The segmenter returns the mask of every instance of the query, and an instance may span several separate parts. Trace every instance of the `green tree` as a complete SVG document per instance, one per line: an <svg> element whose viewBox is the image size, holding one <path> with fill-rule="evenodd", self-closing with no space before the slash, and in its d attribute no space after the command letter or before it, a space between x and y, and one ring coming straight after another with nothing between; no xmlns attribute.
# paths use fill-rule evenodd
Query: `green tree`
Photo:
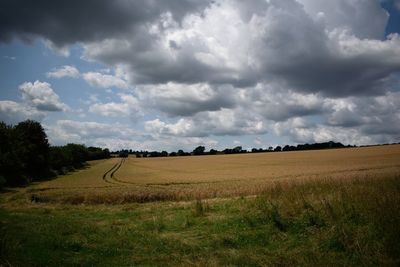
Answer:
<svg viewBox="0 0 400 267"><path fill-rule="evenodd" d="M238 146L234 148L233 149L233 153L238 153L242 152L242 146Z"/></svg>
<svg viewBox="0 0 400 267"><path fill-rule="evenodd" d="M75 168L81 168L88 159L89 157L89 152L85 146L80 144L74 144L70 143L65 146L66 152L70 158L72 166Z"/></svg>
<svg viewBox="0 0 400 267"><path fill-rule="evenodd" d="M205 147L203 146L199 146L197 147L193 150L193 154L196 155L203 155L205 150Z"/></svg>
<svg viewBox="0 0 400 267"><path fill-rule="evenodd" d="M70 154L63 146L59 146L55 147L50 147L49 159L49 163L52 169L56 171L60 174L61 174L65 173L65 169L66 170L73 167L72 164L72 158Z"/></svg>
<svg viewBox="0 0 400 267"><path fill-rule="evenodd" d="M65 146L54 147L50 147L47 138L45 131L39 122L28 120L18 124L14 127L6 125L4 122L0 122L0 188L4 185L15 186L20 185L54 176L56 170L59 174L74 168L81 168L87 160L110 158L110 150L94 147L87 148L83 145L75 144L69 144Z"/></svg>
<svg viewBox="0 0 400 267"><path fill-rule="evenodd" d="M217 150L213 149L211 149L209 153L211 155L215 155L219 152Z"/></svg>
<svg viewBox="0 0 400 267"><path fill-rule="evenodd" d="M40 180L49 176L49 143L45 131L39 122L28 120L27 121L21 122L14 127L15 143L16 154L22 163L23 172L33 180Z"/></svg>
<svg viewBox="0 0 400 267"><path fill-rule="evenodd" d="M20 159L16 153L15 139L13 133L13 128L7 125L3 122L0 122L0 179L2 185L9 185L14 186L23 184L27 183L27 179L23 173L23 168L22 163Z"/></svg>

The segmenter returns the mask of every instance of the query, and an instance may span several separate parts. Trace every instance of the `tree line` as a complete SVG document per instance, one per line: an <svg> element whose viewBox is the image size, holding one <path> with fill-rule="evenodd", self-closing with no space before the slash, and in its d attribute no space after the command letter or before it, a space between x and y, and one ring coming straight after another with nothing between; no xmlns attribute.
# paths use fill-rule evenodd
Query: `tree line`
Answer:
<svg viewBox="0 0 400 267"><path fill-rule="evenodd" d="M79 144L68 144L64 146L50 146L45 131L39 122L29 120L21 122L14 126L5 124L4 122L0 122L0 187L5 186L15 186L24 185L36 181L45 180L54 177L58 174L62 174L84 166L87 160L101 159L110 157L109 150L96 147L89 147Z"/></svg>
<svg viewBox="0 0 400 267"><path fill-rule="evenodd" d="M340 148L351 147L350 145L346 146L339 142L328 141L330 142L317 143L309 144L300 144L296 146L292 146L286 145L282 147L278 145L274 148L270 146L269 148L254 148L249 151L241 147L243 146L237 146L233 148L227 148L220 151L215 149L211 149L207 152L204 146L199 146L195 148L192 152L186 152L182 150L178 150L177 152L172 152L168 153L167 151L137 151L130 149L128 150L126 149L112 152L112 154L117 155L120 157L127 157L130 155L134 155L139 158L145 157L166 157L187 156L210 155L234 154L251 153L281 152L290 151L314 150L327 149Z"/></svg>
<svg viewBox="0 0 400 267"><path fill-rule="evenodd" d="M166 157L207 155L230 154L248 153L271 152L306 150L337 148L345 147L343 144L330 141L324 143L304 144L293 146L287 145L283 147L279 146L266 148L254 148L250 151L238 146L220 151L213 149L206 151L204 146L198 146L191 152L186 152L182 150L175 152L168 153L167 151L142 151L126 150L115 151L111 153L108 149L104 149L97 147L87 147L81 144L69 144L62 146L50 146L45 131L39 122L28 120L13 126L0 121L0 188L5 185L10 186L15 186L27 184L34 181L38 181L48 179L54 177L59 174L64 174L75 169L82 168L88 160L94 160L108 158L113 154L122 157L127 157L132 154L138 157Z"/></svg>

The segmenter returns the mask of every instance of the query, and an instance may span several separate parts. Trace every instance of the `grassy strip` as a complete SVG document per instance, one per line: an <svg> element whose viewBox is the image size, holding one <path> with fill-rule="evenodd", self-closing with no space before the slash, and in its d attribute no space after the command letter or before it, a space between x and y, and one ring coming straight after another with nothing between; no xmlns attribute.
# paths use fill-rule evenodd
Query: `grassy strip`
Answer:
<svg viewBox="0 0 400 267"><path fill-rule="evenodd" d="M17 207L4 202L0 211L0 265L23 266L63 266L68 265L91 266L130 266L134 265L171 266L218 266L222 265L247 266L397 266L400 262L400 184L400 177L380 179L368 178L337 181L313 181L293 186L289 184L276 185L262 195L251 198L222 199L175 203L170 202L141 204L82 206L39 204L28 204Z"/></svg>

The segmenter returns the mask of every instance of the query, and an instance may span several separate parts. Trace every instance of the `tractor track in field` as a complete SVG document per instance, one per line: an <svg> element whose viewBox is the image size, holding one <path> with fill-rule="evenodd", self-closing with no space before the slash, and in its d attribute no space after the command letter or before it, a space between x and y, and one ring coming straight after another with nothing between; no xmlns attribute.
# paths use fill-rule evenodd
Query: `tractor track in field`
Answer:
<svg viewBox="0 0 400 267"><path fill-rule="evenodd" d="M122 164L122 160L118 163L117 163L114 165L107 171L103 174L102 179L106 182L112 184L116 184L116 183L113 178L114 175L116 171L120 168Z"/></svg>
<svg viewBox="0 0 400 267"><path fill-rule="evenodd" d="M110 178L115 181L117 181L114 176L114 175L120 168L125 161L125 158L121 159L121 160L116 168L112 170L110 174Z"/></svg>
<svg viewBox="0 0 400 267"><path fill-rule="evenodd" d="M124 157L121 161L113 165L109 170L104 173L102 177L104 181L110 184L117 185L132 185L142 187L153 187L164 188L167 186L185 185L198 184L205 184L225 182L225 181L202 182L198 182L192 183L194 182L168 183L164 184L156 183L149 183L143 184L121 180L117 178L116 174L125 162L126 160Z"/></svg>
<svg viewBox="0 0 400 267"><path fill-rule="evenodd" d="M117 172L125 162L126 160L124 157L120 162L116 163L113 167L103 174L103 180L108 183L116 185L132 185L142 187L153 187L164 188L167 186L183 185L202 184L210 184L225 182L225 181L200 182L188 182L164 183L166 184L160 183L150 183L142 184L133 182L125 181L118 179L116 175ZM236 180L234 181L238 181L240 180Z"/></svg>
<svg viewBox="0 0 400 267"><path fill-rule="evenodd" d="M163 187L156 184L152 185L147 184L143 184L132 182L124 181L117 178L116 175L117 172L125 162L126 160L124 157L120 162L115 164L114 166L105 173L103 175L103 180L108 183L116 185L127 185L143 187L147 187L151 186L156 187L163 188Z"/></svg>
<svg viewBox="0 0 400 267"><path fill-rule="evenodd" d="M132 183L120 180L116 177L116 174L117 172L125 162L127 160L124 158L119 162L117 163L111 168L106 172L102 175L104 176L102 177L105 182L116 185L128 185L126 184L133 185L137 185L136 183Z"/></svg>
<svg viewBox="0 0 400 267"><path fill-rule="evenodd" d="M121 180L118 179L115 174L116 174L116 173L122 165L124 162L125 164L125 159L126 158L122 159L118 166L117 167L117 168L112 171L110 175L110 178L114 181L120 184L130 185L134 185L139 186L141 185L136 183L130 182L129 182Z"/></svg>

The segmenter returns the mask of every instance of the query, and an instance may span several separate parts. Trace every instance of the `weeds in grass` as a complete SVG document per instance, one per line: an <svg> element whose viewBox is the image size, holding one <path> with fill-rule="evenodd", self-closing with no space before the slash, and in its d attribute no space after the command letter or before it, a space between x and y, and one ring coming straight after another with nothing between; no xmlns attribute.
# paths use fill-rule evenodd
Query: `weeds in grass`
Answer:
<svg viewBox="0 0 400 267"><path fill-rule="evenodd" d="M153 216L152 219L153 226L153 230L157 232L160 232L165 229L165 225L163 220L162 217L158 216Z"/></svg>
<svg viewBox="0 0 400 267"><path fill-rule="evenodd" d="M183 219L182 227L185 228L185 229L190 227L193 226L194 223L191 217L187 215L185 215Z"/></svg>
<svg viewBox="0 0 400 267"><path fill-rule="evenodd" d="M208 202L201 199L197 199L194 203L193 214L195 217L200 217L205 215L205 213L209 211L209 206Z"/></svg>
<svg viewBox="0 0 400 267"><path fill-rule="evenodd" d="M175 265L207 265L238 266L242 265L267 266L400 266L400 175L388 177L361 177L350 179L318 179L277 183L267 188L257 197L206 200L199 197L189 203L159 203L107 206L70 206L66 211L61 204L58 209L45 210L52 205L37 205L40 191L33 202L26 208L0 210L0 258L5 259L0 264L6 265L6 260L16 266L83 265Z"/></svg>
<svg viewBox="0 0 400 267"><path fill-rule="evenodd" d="M321 249L338 253L344 253L352 257L354 261L362 265L395 265L400 263L400 249L398 245L400 241L400 194L399 186L400 177L396 176L388 179L360 178L344 181L336 181L332 180L316 181L292 187L285 187L282 191L280 186L265 192L263 196L258 198L256 206L260 212L261 216L279 230L297 233L309 231L322 233L320 237Z"/></svg>
<svg viewBox="0 0 400 267"><path fill-rule="evenodd" d="M278 204L273 202L269 199L272 195L270 196L265 195L261 197L259 197L256 201L256 205L257 205L261 212L261 218L266 221L271 221L275 227L281 231L285 231L286 229L286 224L287 224L282 217L279 210ZM271 191L274 196L276 192L275 191Z"/></svg>

